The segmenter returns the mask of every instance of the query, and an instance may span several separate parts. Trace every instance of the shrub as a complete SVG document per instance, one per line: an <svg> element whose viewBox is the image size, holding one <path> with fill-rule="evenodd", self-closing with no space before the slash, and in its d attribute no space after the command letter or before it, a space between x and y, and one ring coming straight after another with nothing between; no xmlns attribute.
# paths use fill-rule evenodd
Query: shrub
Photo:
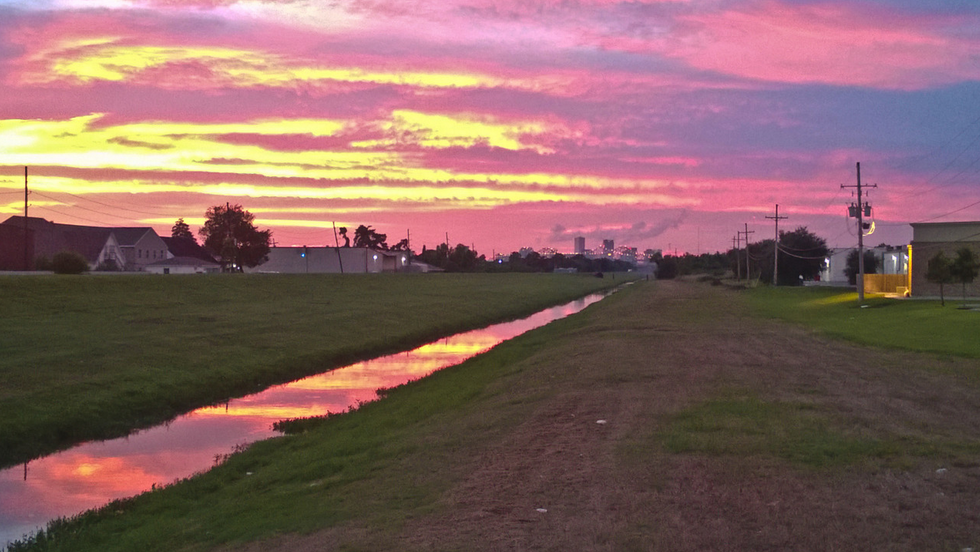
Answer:
<svg viewBox="0 0 980 552"><path fill-rule="evenodd" d="M120 270L118 265L114 259L107 259L100 263L99 263L95 270L105 272L115 272Z"/></svg>
<svg viewBox="0 0 980 552"><path fill-rule="evenodd" d="M38 271L48 271L53 270L51 260L44 256L39 256L35 261L34 269Z"/></svg>
<svg viewBox="0 0 980 552"><path fill-rule="evenodd" d="M63 251L55 254L52 258L51 263L53 271L57 274L81 274L89 269L88 261L81 254L70 251Z"/></svg>

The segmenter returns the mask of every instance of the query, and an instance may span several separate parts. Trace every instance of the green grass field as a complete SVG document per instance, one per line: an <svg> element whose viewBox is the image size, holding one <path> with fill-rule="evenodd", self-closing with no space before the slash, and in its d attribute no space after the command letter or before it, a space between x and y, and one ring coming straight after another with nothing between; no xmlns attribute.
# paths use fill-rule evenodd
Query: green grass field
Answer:
<svg viewBox="0 0 980 552"><path fill-rule="evenodd" d="M959 309L961 302L949 298L945 307L941 307L939 301L927 301L896 299L874 296L867 297L863 308L858 304L857 293L825 288L765 288L761 287L744 292L755 313L763 316L782 319L805 325L825 335L867 345L980 359L980 311Z"/></svg>
<svg viewBox="0 0 980 552"><path fill-rule="evenodd" d="M481 510L530 485L543 495L553 488L564 509L581 511L580 524L611 517L611 526L599 525L607 549L668 549L687 538L713 538L712 523L725 519L750 529L742 541L724 540L735 549L797 549L792 542L816 543L810 549L872 533L879 545L901 534L922 549L950 549L943 539L965 546L972 542L957 529L971 510L930 501L939 521L956 514L958 522L924 523L938 538L906 525L911 496L904 488L890 494L889 481L906 481L914 473L936 477L936 466L971 470L978 451L973 420L934 407L962 400L960 379L928 374L915 357L904 371L873 365L873 351L841 370L857 377L848 383L826 375L824 365L808 362L808 351L783 358L795 368L769 361L764 346L776 340L786 350L801 339L800 332L747 316L749 302L760 316L829 321L854 312L831 293L802 290L761 290L755 295L696 284L637 284L582 312L520 336L466 362L389 391L386 400L365 404L358 410L303 425L305 432L259 442L206 473L52 526L46 533L11 550L71 551L293 549L291 539L314 535L299 548L316 550L310 542L328 542L342 550L404 550L406 532L444 520L457 541L437 541L432 550L495 549L474 539L481 525L504 518ZM484 491L473 507L486 517L454 519L452 497ZM592 541L559 542L575 524L557 524L545 538L558 549L585 549ZM488 490L472 483L494 473L480 470L490 458L508 468ZM538 441L562 445L529 461L530 472L518 471ZM841 513L808 526L800 521L836 510ZM973 497L971 479L961 487L943 489ZM691 484L697 474L715 474L710 484ZM874 524L869 532L867 514L860 504L873 504ZM519 534L532 535L543 526L527 522ZM741 500L747 488L763 497L754 501ZM772 532L771 541L754 541L762 532ZM504 461L511 446L517 465ZM922 492L932 501L937 494L931 486ZM814 309L820 316L798 314L800 309ZM563 440L561 432L587 430ZM731 498L733 513L720 508ZM595 425L598 417L608 418L608 425ZM682 524L670 525L683 510ZM572 479L579 468L589 475Z"/></svg>
<svg viewBox="0 0 980 552"><path fill-rule="evenodd" d="M0 278L0 351L0 465L6 466L85 440L122 435L185 411L358 360L406 349L439 337L523 315L623 282L625 277L600 279L582 275L440 275L243 275L155 277L151 276L16 276Z"/></svg>

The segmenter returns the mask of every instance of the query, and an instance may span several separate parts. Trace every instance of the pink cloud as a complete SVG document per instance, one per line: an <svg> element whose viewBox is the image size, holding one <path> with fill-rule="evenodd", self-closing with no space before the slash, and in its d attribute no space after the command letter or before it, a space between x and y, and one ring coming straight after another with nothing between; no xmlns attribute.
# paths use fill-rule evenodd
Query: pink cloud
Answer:
<svg viewBox="0 0 980 552"><path fill-rule="evenodd" d="M654 37L625 35L605 36L596 39L604 47L642 53L660 54L683 61L696 68L745 78L788 83L817 83L903 89L910 90L980 78L980 69L974 56L980 48L980 38L968 29L980 28L980 19L921 14L910 15L888 9L834 1L812 4L791 4L778 0L759 0L721 12L697 11L678 16L673 33Z"/></svg>

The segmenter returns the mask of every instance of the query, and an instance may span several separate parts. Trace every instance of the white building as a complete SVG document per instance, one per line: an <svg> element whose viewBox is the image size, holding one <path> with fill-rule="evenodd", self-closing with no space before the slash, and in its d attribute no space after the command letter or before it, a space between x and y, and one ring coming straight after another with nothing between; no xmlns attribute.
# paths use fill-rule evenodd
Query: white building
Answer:
<svg viewBox="0 0 980 552"><path fill-rule="evenodd" d="M408 251L383 251L364 248L344 247L316 247L301 246L297 247L277 247L271 248L266 262L253 268L245 268L245 273L360 273L405 272L409 271L410 255Z"/></svg>

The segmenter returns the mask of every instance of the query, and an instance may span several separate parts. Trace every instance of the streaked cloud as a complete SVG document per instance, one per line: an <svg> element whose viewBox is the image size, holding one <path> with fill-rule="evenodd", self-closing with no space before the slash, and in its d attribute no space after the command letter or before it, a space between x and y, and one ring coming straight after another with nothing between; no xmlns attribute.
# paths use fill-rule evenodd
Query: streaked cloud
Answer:
<svg viewBox="0 0 980 552"><path fill-rule="evenodd" d="M359 0L344 3L244 0L52 0L30 4L0 2L0 213L16 213L23 165L32 166L33 213L66 222L149 223L165 232L177 217L196 221L213 202L232 200L254 209L280 240L314 243L334 221L370 225L397 236L410 226L418 240L443 239L446 231L483 250L561 244L574 233L663 249L663 241L688 249L729 247L734 224L764 224L776 202L799 223L846 243L851 239L841 212L850 198L839 186L852 179L856 161L881 185L872 195L886 242L907 240L907 222L945 215L949 197L969 206L980 177L980 63L980 11L960 2L917 3L906 0L596 0L527 2L470 0ZM980 208L954 214L977 219Z"/></svg>

